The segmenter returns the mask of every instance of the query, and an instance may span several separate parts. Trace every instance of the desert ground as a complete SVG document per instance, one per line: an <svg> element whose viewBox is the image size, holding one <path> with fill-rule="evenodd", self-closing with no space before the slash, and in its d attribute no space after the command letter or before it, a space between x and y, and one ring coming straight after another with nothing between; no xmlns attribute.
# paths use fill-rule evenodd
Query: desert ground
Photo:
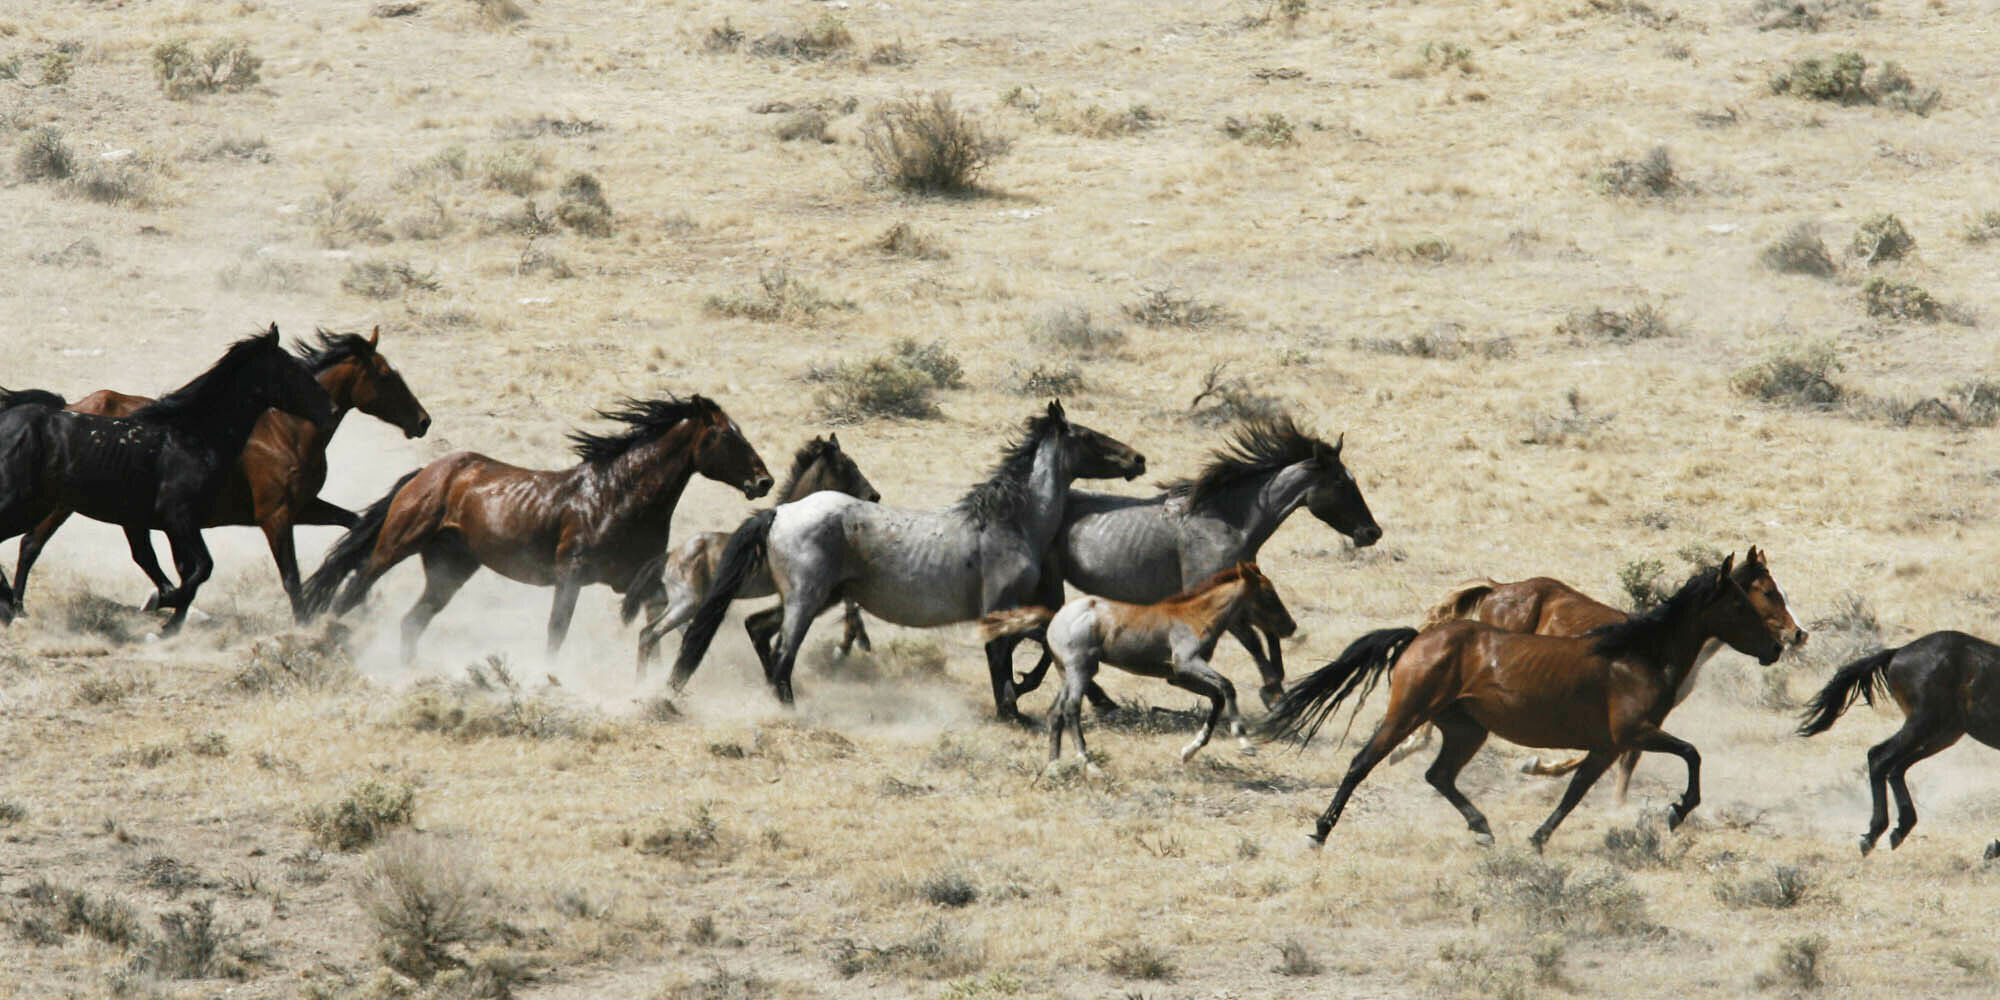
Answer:
<svg viewBox="0 0 2000 1000"><path fill-rule="evenodd" d="M1623 805L1603 782L1536 858L1525 844L1562 784L1516 773L1530 751L1490 742L1462 780L1499 835L1481 848L1409 760L1376 771L1320 854L1302 848L1356 741L1240 755L1226 738L1180 765L1192 697L1138 677L1100 675L1128 710L1088 725L1104 776L1043 771L1046 737L995 723L975 630L874 628L876 654L836 660L831 618L808 641L796 712L777 708L733 619L685 694L668 699L661 669L639 680L609 592L588 590L561 656L540 652L549 594L483 574L438 618L411 670L393 656L395 622L421 585L415 565L393 571L354 615L297 629L256 530L209 531L219 566L184 633L162 640L116 529L73 521L43 555L25 617L0 637L0 996L625 997L1992 996L1999 971L2000 866L1979 859L2000 828L1994 751L1965 741L1912 772L1922 822L1902 848L1861 858L1865 750L1900 724L1894 707L1857 707L1824 737L1791 736L1799 704L1843 661L1942 627L1996 633L2000 280L1999 7L1989 0L1263 2L761 2L73 0L0 6L0 385L165 391L254 329L381 331L381 346L436 420L421 440L352 414L333 445L327 499L359 509L408 469L461 448L540 468L572 463L563 435L624 395L708 394L726 406L773 468L831 427L891 504L943 507L980 479L1021 420L1060 392L1073 418L1135 445L1160 478L1194 473L1239 415L1282 408L1344 449L1385 537L1363 549L1302 514L1261 555L1303 627L1285 651L1297 677L1368 629L1409 624L1461 580L1553 575L1622 606L1721 554L1760 545L1812 640L1768 669L1725 651L1666 725L1703 751L1705 803L1674 833L1657 819L1683 782L1677 761L1649 757ZM942 94L983 166L959 192L906 191L869 151L899 110ZM730 528L757 507L724 485L696 480L678 508L675 534ZM1226 643L1216 661L1259 716L1248 657ZM339 531L300 529L309 568ZM857 396L873 358L893 398Z"/></svg>

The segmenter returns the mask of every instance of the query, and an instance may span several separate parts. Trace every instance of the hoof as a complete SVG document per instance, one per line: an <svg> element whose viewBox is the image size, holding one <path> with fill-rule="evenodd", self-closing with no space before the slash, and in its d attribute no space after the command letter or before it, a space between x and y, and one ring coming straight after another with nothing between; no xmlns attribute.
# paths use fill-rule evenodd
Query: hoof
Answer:
<svg viewBox="0 0 2000 1000"><path fill-rule="evenodd" d="M1982 861L1992 861L1996 859L2000 859L2000 839L1996 839L1986 847L1982 856Z"/></svg>
<svg viewBox="0 0 2000 1000"><path fill-rule="evenodd" d="M1323 850L1325 845L1325 840L1323 836L1318 836L1309 834L1306 838L1306 842L1305 846L1308 851L1315 852L1319 852Z"/></svg>
<svg viewBox="0 0 2000 1000"><path fill-rule="evenodd" d="M160 596L157 592L148 596L141 607L141 611L148 612L155 611L160 608Z"/></svg>
<svg viewBox="0 0 2000 1000"><path fill-rule="evenodd" d="M1481 846L1492 846L1495 842L1494 836L1489 832L1480 831L1482 832L1475 832L1474 837L1475 842Z"/></svg>
<svg viewBox="0 0 2000 1000"><path fill-rule="evenodd" d="M1685 819L1687 814L1677 806L1668 808L1666 816L1667 827L1670 831L1678 828Z"/></svg>
<svg viewBox="0 0 2000 1000"><path fill-rule="evenodd" d="M1874 847L1876 842L1874 837L1864 835L1859 838L1858 844L1860 853L1863 857L1869 856Z"/></svg>
<svg viewBox="0 0 2000 1000"><path fill-rule="evenodd" d="M1890 848L1893 851L1900 847L1910 832L1908 829L1899 829L1891 832L1889 840Z"/></svg>

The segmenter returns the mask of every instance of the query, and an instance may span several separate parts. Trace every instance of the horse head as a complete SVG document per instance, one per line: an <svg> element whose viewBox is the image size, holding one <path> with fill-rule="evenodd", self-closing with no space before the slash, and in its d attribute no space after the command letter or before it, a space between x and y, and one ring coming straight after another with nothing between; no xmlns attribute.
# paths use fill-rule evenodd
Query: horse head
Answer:
<svg viewBox="0 0 2000 1000"><path fill-rule="evenodd" d="M355 369L357 376L348 387L350 405L359 410L403 431L407 438L421 438L426 434L431 422L431 417L409 388L401 375L378 350L380 329L378 325L365 341L360 341L352 355L342 363Z"/></svg>
<svg viewBox="0 0 2000 1000"><path fill-rule="evenodd" d="M769 492L774 482L765 465L738 425L713 401L696 395L692 400L702 407L701 423L692 451L696 470L706 478L738 488L749 499L757 499Z"/></svg>
<svg viewBox="0 0 2000 1000"><path fill-rule="evenodd" d="M1785 595L1769 572L1766 554L1753 545L1742 563L1733 568L1732 578L1747 594L1751 603L1768 626L1786 646L1802 646L1810 636L1796 621L1789 610Z"/></svg>
<svg viewBox="0 0 2000 1000"><path fill-rule="evenodd" d="M829 434L825 439L816 438L807 447L811 460L795 474L793 487L786 491L786 499L796 499L817 491L832 490L872 502L880 502L881 495L859 468L851 456L842 449L836 434Z"/></svg>
<svg viewBox="0 0 2000 1000"><path fill-rule="evenodd" d="M1754 605L1750 596L1734 577L1734 554L1712 572L1707 603L1702 612L1713 635L1738 651L1754 657L1763 665L1774 663L1784 651L1780 630L1772 625Z"/></svg>
<svg viewBox="0 0 2000 1000"><path fill-rule="evenodd" d="M1135 479L1146 471L1145 457L1133 448L1103 433L1068 420L1059 401L1051 401L1046 412L1047 424L1051 432L1060 435L1060 445L1064 449L1067 466L1075 477L1084 479L1113 478Z"/></svg>
<svg viewBox="0 0 2000 1000"><path fill-rule="evenodd" d="M1331 447L1316 442L1311 457L1306 464L1313 481L1306 496L1306 507L1321 521L1352 540L1357 547L1367 547L1378 541L1382 534L1357 484L1343 464L1340 456L1344 443L1344 433Z"/></svg>

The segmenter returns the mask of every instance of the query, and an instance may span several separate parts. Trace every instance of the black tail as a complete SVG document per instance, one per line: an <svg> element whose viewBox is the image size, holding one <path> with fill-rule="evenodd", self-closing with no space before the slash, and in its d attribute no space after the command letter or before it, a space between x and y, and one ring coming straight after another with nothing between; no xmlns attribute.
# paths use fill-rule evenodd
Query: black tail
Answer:
<svg viewBox="0 0 2000 1000"><path fill-rule="evenodd" d="M622 599L620 606L621 622L630 624L647 603L664 590L663 573L671 552L663 550L661 554L647 561L634 575Z"/></svg>
<svg viewBox="0 0 2000 1000"><path fill-rule="evenodd" d="M67 406L67 401L60 395L51 391L38 389L10 390L0 388L0 410L25 405L44 405L58 410Z"/></svg>
<svg viewBox="0 0 2000 1000"><path fill-rule="evenodd" d="M302 601L306 615L316 616L326 611L332 604L341 584L348 576L361 568L376 544L393 500L406 484L418 474L419 469L402 476L388 492L362 512L358 521L336 542L323 563L302 586Z"/></svg>
<svg viewBox="0 0 2000 1000"><path fill-rule="evenodd" d="M1797 730L1798 735L1809 737L1827 731L1859 696L1873 706L1875 692L1884 688L1886 668L1899 647L1877 652L1840 668L1810 703Z"/></svg>
<svg viewBox="0 0 2000 1000"><path fill-rule="evenodd" d="M1359 688L1355 703L1357 707L1388 672L1405 647L1420 633L1415 628L1392 628L1370 632L1355 640L1338 658L1298 682L1281 697L1259 728L1266 740L1297 739L1302 746L1311 740L1325 721Z"/></svg>
<svg viewBox="0 0 2000 1000"><path fill-rule="evenodd" d="M677 690L683 687L701 661L735 596L754 569L765 560L768 537L777 509L773 508L758 513L745 521L730 537L724 549L713 583L686 629L671 676L672 687Z"/></svg>

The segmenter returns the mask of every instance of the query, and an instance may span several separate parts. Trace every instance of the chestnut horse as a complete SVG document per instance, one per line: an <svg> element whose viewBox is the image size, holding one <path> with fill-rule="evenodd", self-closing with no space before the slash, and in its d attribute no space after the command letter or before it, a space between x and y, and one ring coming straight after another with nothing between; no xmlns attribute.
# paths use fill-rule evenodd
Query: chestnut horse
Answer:
<svg viewBox="0 0 2000 1000"><path fill-rule="evenodd" d="M1419 630L1462 617L1511 631L1553 636L1580 636L1592 630L1627 621L1627 613L1593 599L1562 582L1545 576L1505 584L1487 580L1460 588L1429 612ZM1766 554L1753 546L1731 576L1746 592L1759 613L1791 647L1804 644L1808 636L1790 614L1785 596L1768 571ZM1553 765L1535 759L1524 772L1544 776L1558 776L1574 772L1586 758L1579 756ZM1624 803L1639 753L1633 750L1618 758L1617 802ZM1722 644L1712 641L1705 646L1676 697L1676 705L1691 693L1696 674ZM1428 728L1417 742L1401 747L1391 758L1392 762L1429 743L1432 730Z"/></svg>
<svg viewBox="0 0 2000 1000"><path fill-rule="evenodd" d="M992 613L980 619L982 641L1037 633L1064 672L1065 686L1050 711L1050 766L1057 764L1065 725L1074 731L1078 761L1091 770L1081 724L1081 703L1099 664L1113 665L1135 674L1157 678L1210 699L1211 709L1199 734L1179 752L1184 763L1208 742L1219 719L1226 714L1231 734L1237 737L1244 753L1255 753L1245 735L1233 684L1208 664L1224 631L1251 626L1282 639L1296 632L1296 625L1271 584L1254 563L1243 563L1215 574L1186 591L1153 604L1137 605L1095 596L1082 596L1053 611L1045 607L1027 607Z"/></svg>
<svg viewBox="0 0 2000 1000"><path fill-rule="evenodd" d="M1264 723L1268 734L1309 740L1326 718L1359 689L1358 704L1386 673L1391 678L1391 700L1383 720L1357 755L1311 838L1322 845L1360 781L1395 747L1428 721L1444 735L1441 751L1425 777L1460 813L1481 843L1493 840L1487 818L1456 788L1455 778L1491 733L1524 745L1587 750L1558 806L1530 838L1537 851L1618 755L1634 750L1670 753L1685 760L1689 779L1682 798L1669 809L1669 828L1676 827L1699 802L1699 755L1693 746L1661 729L1704 646L1714 638L1769 665L1784 649L1777 630L1761 616L1732 574L1733 556L1716 569L1699 572L1658 607L1578 638L1515 633L1470 620L1447 622L1421 633L1409 628L1379 630L1357 639L1341 656L1288 691Z"/></svg>
<svg viewBox="0 0 2000 1000"><path fill-rule="evenodd" d="M472 575L485 566L519 582L556 588L548 629L548 654L552 658L562 645L582 586L601 583L622 594L630 585L657 585L657 577L643 581L638 571L666 546L671 514L694 473L736 487L752 500L769 492L773 479L736 424L715 402L698 395L688 399L628 400L601 415L629 426L623 434L599 435L573 431L570 437L582 462L566 470L530 470L471 452L455 452L401 478L338 542L304 587L308 611L344 613L361 601L378 578L402 560L421 553L426 577L424 592L402 621L402 659L407 665L426 626Z"/></svg>
<svg viewBox="0 0 2000 1000"><path fill-rule="evenodd" d="M379 326L367 337L318 330L318 344L301 341L293 349L333 402L333 417L324 425L272 408L259 420L232 468L202 526L259 526L264 533L295 617L305 619L293 531L296 524L352 527L357 515L318 497L327 477L326 449L347 411L355 408L402 430L408 439L425 435L432 419L391 364L378 352ZM72 513L66 509L53 512L22 540L14 584L17 608L24 594L28 572L47 542ZM104 389L66 405L70 412L125 418L154 400ZM129 538L134 559L156 587L145 608L153 609L172 587L157 562L149 536L142 534Z"/></svg>
<svg viewBox="0 0 2000 1000"><path fill-rule="evenodd" d="M1918 820L1905 777L1914 764L1947 748L1966 735L1991 747L2000 748L2000 646L1961 632L1939 630L1897 648L1883 650L1841 667L1813 700L1797 732L1806 737L1827 731L1858 696L1873 704L1877 693L1886 692L1907 717L1902 727L1888 739L1870 748L1866 756L1873 805L1869 830L1860 837L1859 848L1865 857L1888 826L1885 785L1894 792L1900 820L1890 836L1891 850L1900 846ZM1988 846L1987 859L2000 855L2000 848Z"/></svg>

